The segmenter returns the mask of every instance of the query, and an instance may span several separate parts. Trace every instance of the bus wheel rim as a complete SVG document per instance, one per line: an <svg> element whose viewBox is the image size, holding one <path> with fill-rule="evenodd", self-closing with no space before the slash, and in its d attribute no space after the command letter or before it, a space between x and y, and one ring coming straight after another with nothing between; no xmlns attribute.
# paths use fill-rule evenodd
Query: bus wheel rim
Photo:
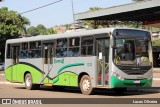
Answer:
<svg viewBox="0 0 160 107"><path fill-rule="evenodd" d="M82 87L84 91L88 91L90 88L90 81L86 79L85 79L82 84Z"/></svg>
<svg viewBox="0 0 160 107"><path fill-rule="evenodd" d="M26 82L26 84L28 87L31 86L31 78L27 77Z"/></svg>

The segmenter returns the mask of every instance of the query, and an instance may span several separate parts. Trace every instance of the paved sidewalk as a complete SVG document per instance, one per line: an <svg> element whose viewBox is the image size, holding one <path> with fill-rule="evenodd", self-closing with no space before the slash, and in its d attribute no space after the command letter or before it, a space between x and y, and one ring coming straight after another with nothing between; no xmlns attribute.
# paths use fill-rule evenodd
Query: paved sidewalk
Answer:
<svg viewBox="0 0 160 107"><path fill-rule="evenodd" d="M153 68L153 72L158 73L160 73L160 68Z"/></svg>

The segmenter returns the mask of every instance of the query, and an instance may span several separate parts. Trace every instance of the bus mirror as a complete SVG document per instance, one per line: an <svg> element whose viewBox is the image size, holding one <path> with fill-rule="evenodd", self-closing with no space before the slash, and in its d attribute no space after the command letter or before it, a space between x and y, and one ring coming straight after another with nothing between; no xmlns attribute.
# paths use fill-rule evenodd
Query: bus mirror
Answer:
<svg viewBox="0 0 160 107"><path fill-rule="evenodd" d="M99 52L99 59L102 59L102 52Z"/></svg>

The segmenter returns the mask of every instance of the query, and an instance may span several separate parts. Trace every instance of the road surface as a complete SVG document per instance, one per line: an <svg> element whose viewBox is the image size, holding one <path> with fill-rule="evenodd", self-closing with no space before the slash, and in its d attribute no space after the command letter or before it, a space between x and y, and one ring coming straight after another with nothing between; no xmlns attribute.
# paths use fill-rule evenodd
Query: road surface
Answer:
<svg viewBox="0 0 160 107"><path fill-rule="evenodd" d="M0 73L0 98L160 98L160 73L154 73L154 78L153 85L151 88L143 89L135 90L137 89L131 89L127 90L124 94L118 94L111 90L107 89L97 89L94 95L83 95L80 90L79 88L69 87L68 87L61 91L53 90L52 87L49 87L41 86L39 90L26 90L24 86L24 84L14 83L10 83L6 81L3 73Z"/></svg>

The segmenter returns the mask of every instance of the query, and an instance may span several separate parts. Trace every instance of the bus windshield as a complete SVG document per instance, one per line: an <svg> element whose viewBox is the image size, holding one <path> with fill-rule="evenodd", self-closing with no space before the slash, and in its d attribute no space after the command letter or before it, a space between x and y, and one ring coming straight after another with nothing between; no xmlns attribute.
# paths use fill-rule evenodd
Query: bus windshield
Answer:
<svg viewBox="0 0 160 107"><path fill-rule="evenodd" d="M116 65L129 66L151 66L151 62L149 58L149 50L150 40L142 39L125 39L118 38L114 40L115 45L114 52L114 62Z"/></svg>

